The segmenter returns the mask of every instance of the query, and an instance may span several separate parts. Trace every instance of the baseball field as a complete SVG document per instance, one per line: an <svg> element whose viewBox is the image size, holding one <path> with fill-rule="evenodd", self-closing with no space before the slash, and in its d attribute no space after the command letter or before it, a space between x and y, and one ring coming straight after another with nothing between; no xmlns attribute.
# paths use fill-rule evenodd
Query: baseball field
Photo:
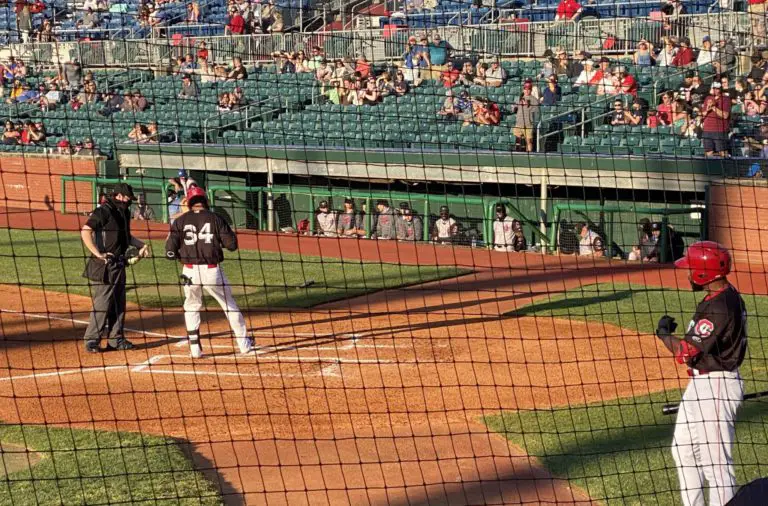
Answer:
<svg viewBox="0 0 768 506"><path fill-rule="evenodd" d="M129 269L130 302L126 326L137 350L96 355L84 353L81 338L90 308L89 288L81 276L84 256L76 230L78 217L58 217L56 229L39 214L34 229L0 229L0 326L4 349L0 365L0 428L5 474L0 487L0 504L160 503L165 504L499 504L518 503L679 504L679 487L669 448L675 418L660 414L662 405L677 400L689 377L652 334L659 316L667 313L686 323L700 296L691 292L684 275L667 267L531 254L510 255L475 249L293 237L289 245L277 235L260 234L257 247L246 236L243 249L227 258L225 268L260 350L253 357L236 356L223 313L213 303L203 320L205 358L193 361L188 353L176 264L163 259L161 237L152 243L156 256ZM764 339L768 301L764 284L748 272L733 277L744 296L749 312L749 353L742 370L747 392L765 390L768 382ZM734 455L739 484L765 474L768 450L763 403L748 401L739 414Z"/></svg>

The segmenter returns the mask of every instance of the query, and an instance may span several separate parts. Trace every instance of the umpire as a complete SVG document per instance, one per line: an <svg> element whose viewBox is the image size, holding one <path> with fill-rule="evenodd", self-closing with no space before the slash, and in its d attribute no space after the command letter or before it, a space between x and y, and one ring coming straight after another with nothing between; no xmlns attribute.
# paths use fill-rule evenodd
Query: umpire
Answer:
<svg viewBox="0 0 768 506"><path fill-rule="evenodd" d="M100 352L99 343L106 330L109 329L107 351L118 350L131 350L135 346L124 336L124 324L126 304L126 291L125 254L130 245L139 249L139 257L149 257L149 247L131 235L130 226L130 205L136 199L131 186L122 182L115 186L112 193L105 202L94 210L81 231L81 239L91 254L86 266L83 276L90 280L93 307L84 337L86 352L95 353Z"/></svg>

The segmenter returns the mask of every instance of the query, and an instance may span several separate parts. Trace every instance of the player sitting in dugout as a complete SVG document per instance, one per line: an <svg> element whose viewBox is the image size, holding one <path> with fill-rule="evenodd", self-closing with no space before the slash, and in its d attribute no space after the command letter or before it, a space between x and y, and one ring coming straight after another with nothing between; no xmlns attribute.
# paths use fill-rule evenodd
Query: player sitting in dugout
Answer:
<svg viewBox="0 0 768 506"><path fill-rule="evenodd" d="M405 208L401 210L401 215L396 222L396 229L397 239L401 241L420 241L423 237L423 226L422 219L418 216L409 208Z"/></svg>
<svg viewBox="0 0 768 506"><path fill-rule="evenodd" d="M527 241L524 235L521 222L508 216L507 217L506 207L502 204L497 204L495 209L496 211L496 218L493 224L493 246L495 251L516 252L525 251L527 248Z"/></svg>
<svg viewBox="0 0 768 506"><path fill-rule="evenodd" d="M432 227L431 236L432 241L442 244L449 244L453 242L458 235L459 230L457 221L450 215L450 211L448 206L441 206L439 212L439 216Z"/></svg>
<svg viewBox="0 0 768 506"><path fill-rule="evenodd" d="M337 237L337 212L334 210L330 210L328 201L324 200L321 201L315 214L315 219L316 225L315 230L317 235L329 237Z"/></svg>

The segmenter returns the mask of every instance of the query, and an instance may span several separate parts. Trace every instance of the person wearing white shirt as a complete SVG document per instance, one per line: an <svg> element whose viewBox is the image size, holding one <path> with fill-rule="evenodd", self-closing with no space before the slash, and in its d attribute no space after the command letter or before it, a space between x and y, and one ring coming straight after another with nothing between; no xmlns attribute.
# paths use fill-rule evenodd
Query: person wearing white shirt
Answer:
<svg viewBox="0 0 768 506"><path fill-rule="evenodd" d="M513 219L507 215L505 206L502 204L496 204L496 218L493 223L493 247L495 251L510 252L514 251L514 241L515 235L513 227Z"/></svg>
<svg viewBox="0 0 768 506"><path fill-rule="evenodd" d="M336 237L337 235L336 221L337 213L329 209L328 201L322 200L319 205L315 216L316 220L316 234L328 237Z"/></svg>
<svg viewBox="0 0 768 506"><path fill-rule="evenodd" d="M591 59L587 59L582 63L584 68L577 78L574 83L574 87L587 86L591 81L596 74L596 70L594 70L594 63Z"/></svg>
<svg viewBox="0 0 768 506"><path fill-rule="evenodd" d="M586 223L582 222L579 226L580 230L579 253L580 256L589 256L600 257L604 256L604 251L605 249L603 240L596 232L592 231Z"/></svg>
<svg viewBox="0 0 768 506"><path fill-rule="evenodd" d="M439 243L451 243L458 233L458 224L455 219L450 216L450 212L448 206L441 206L439 217L434 224L432 232L432 241Z"/></svg>
<svg viewBox="0 0 768 506"><path fill-rule="evenodd" d="M698 66L706 65L712 63L715 59L716 54L716 50L713 49L711 39L709 36L704 36L702 43L702 47L699 52L696 62Z"/></svg>
<svg viewBox="0 0 768 506"><path fill-rule="evenodd" d="M663 67L667 66L671 66L677 51L674 41L668 36L665 40L660 52L656 59L657 66Z"/></svg>

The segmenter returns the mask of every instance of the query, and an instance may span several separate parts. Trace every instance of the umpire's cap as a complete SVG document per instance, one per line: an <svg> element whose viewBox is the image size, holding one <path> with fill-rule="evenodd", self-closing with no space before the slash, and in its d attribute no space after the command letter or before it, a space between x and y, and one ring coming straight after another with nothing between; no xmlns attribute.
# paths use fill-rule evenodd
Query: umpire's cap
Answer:
<svg viewBox="0 0 768 506"><path fill-rule="evenodd" d="M134 193L132 186L126 183L118 183L114 188L111 195L122 195L128 197L132 200L138 200Z"/></svg>

